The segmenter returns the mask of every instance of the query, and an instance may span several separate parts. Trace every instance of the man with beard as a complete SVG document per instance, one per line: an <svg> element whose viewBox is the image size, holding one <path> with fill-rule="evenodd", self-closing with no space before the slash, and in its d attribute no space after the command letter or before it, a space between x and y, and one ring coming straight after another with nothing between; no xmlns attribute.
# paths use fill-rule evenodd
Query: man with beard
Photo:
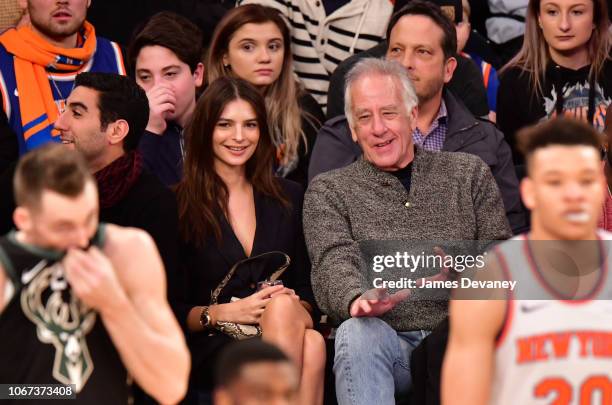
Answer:
<svg viewBox="0 0 612 405"><path fill-rule="evenodd" d="M83 154L98 186L100 201L100 217L102 221L124 226L140 228L148 232L153 238L161 255L167 274L176 271L178 259L178 212L174 195L154 176L143 170L142 157L136 149L149 117L148 101L145 92L130 78L114 74L89 72L77 75L74 89L66 102L66 109L55 122L55 127L60 133L60 138L67 148L75 149Z"/></svg>
<svg viewBox="0 0 612 405"><path fill-rule="evenodd" d="M0 35L0 90L2 97L2 112L0 120L8 123L11 131L5 130L0 135L0 172L7 163L15 161L19 155L50 141L59 141L58 133L53 130L53 125L73 87L76 74L85 71L93 71L126 74L120 50L117 44L96 36L94 27L85 20L91 0L20 0L27 9L31 23L15 29L11 29Z"/></svg>
<svg viewBox="0 0 612 405"><path fill-rule="evenodd" d="M166 274L172 274L178 270L178 211L173 193L154 176L145 170L142 156L137 149L149 117L148 101L145 91L131 78L115 74L86 72L79 74L75 80L75 87L66 102L66 108L55 123L55 129L59 131L61 140L67 147L75 149L84 155L88 165L95 178L99 192L101 221L144 230L152 237L162 258ZM170 283L168 291L175 292L175 285ZM141 391L136 389L136 397L140 399Z"/></svg>
<svg viewBox="0 0 612 405"><path fill-rule="evenodd" d="M178 217L176 204L173 193L162 185L156 177L143 170L142 158L136 149L149 117L148 101L145 92L131 78L114 74L86 72L79 74L75 80L75 87L66 103L66 108L55 123L55 128L60 134L61 141L69 148L75 149L83 154L97 182L100 201L100 217L102 221L128 227L140 228L148 232L153 238L161 255L167 272L172 273L177 268L178 254ZM14 203L8 179L13 179L12 171L8 171L0 182L0 234L7 232L14 227L11 216L14 209Z"/></svg>
<svg viewBox="0 0 612 405"><path fill-rule="evenodd" d="M162 404L178 403L186 392L189 369L189 356L183 336L166 300L163 266L152 239L144 231L98 222L99 204L95 181L82 157L60 145L47 145L24 156L18 165L14 182L17 207L13 215L18 228L0 239L0 382L15 384L69 384L77 404L128 404L131 396L130 387L132 379ZM15 398L11 403L39 403L40 399Z"/></svg>
<svg viewBox="0 0 612 405"><path fill-rule="evenodd" d="M455 56L457 45L455 27L438 6L429 2L414 0L391 17L387 31L388 45L386 59L396 61L406 68L415 88L419 101L416 128L413 133L414 142L427 150L471 153L479 157L490 167L503 198L506 214L514 233L524 231L527 225L525 213L521 206L518 191L518 180L515 173L510 149L501 133L490 122L476 118L467 109L445 86L451 79L457 64ZM357 160L361 154L361 148L351 140L347 119L342 116L329 120L318 133L309 168L309 181L321 173L345 166Z"/></svg>

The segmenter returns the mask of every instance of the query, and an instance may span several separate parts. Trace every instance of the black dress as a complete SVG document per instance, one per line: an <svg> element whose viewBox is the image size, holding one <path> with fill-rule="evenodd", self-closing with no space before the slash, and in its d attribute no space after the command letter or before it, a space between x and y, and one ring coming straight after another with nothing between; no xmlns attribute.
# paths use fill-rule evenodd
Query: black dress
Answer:
<svg viewBox="0 0 612 405"><path fill-rule="evenodd" d="M213 371L216 359L223 346L232 341L227 335L214 331L211 336L209 331L194 332L188 331L186 324L187 316L194 306L209 305L211 293L222 280L235 263L246 258L245 252L227 220L223 216L221 220L222 240L219 244L213 237L207 238L204 248L198 248L190 243L184 243L181 248L181 271L169 281L171 303L180 323L186 332L188 345L192 356L192 365L190 388L209 392L213 387ZM303 236L302 219L303 190L299 184L283 179L278 179L291 205L289 209L285 208L276 200L254 191L256 218L256 228L251 257L270 251L282 251L290 256L291 264L281 278L285 286L294 289L301 299L307 301L316 309L310 281L310 265ZM236 292L236 297L242 297L241 292ZM233 292L224 290L224 294Z"/></svg>

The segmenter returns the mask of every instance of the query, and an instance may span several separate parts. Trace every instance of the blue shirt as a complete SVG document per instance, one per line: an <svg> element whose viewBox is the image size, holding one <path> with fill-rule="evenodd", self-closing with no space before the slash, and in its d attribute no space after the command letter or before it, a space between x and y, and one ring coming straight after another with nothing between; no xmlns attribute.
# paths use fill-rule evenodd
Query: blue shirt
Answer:
<svg viewBox="0 0 612 405"><path fill-rule="evenodd" d="M447 132L447 110L443 99L442 101L437 116L433 121L429 129L423 134L417 127L413 133L413 139L415 143L427 150L436 151L442 150L445 140Z"/></svg>

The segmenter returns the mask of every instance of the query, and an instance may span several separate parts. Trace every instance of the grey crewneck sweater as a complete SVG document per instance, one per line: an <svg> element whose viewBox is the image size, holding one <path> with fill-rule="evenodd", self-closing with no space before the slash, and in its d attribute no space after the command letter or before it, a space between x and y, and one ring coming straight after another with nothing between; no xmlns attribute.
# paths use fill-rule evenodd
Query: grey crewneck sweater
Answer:
<svg viewBox="0 0 612 405"><path fill-rule="evenodd" d="M410 192L391 174L380 170L362 158L349 166L319 175L311 183L305 195L303 222L306 241L312 264L311 272L313 291L320 308L337 323L349 318L349 306L354 299L370 288L361 270L365 265L357 242L368 240L499 240L510 238L511 234L498 188L488 166L478 156L456 152L432 152L416 147ZM407 300L382 317L397 331L431 330L447 315L447 303L443 301L425 301Z"/></svg>

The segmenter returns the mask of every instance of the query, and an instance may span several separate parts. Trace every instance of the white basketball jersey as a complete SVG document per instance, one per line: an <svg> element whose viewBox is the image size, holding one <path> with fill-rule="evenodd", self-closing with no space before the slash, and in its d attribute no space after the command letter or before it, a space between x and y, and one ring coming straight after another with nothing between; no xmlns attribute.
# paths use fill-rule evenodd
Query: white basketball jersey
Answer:
<svg viewBox="0 0 612 405"><path fill-rule="evenodd" d="M544 283L530 254L527 240L522 236L509 243L501 244L496 250L497 257L512 279L519 281L517 285L537 287L540 297L544 293L543 300L509 299L504 328L497 341L491 403L497 405L612 405L612 273L610 269L611 258L604 260L596 286L586 299L579 301L560 300ZM612 239L612 234L601 231L599 235L602 240ZM517 244L525 245L517 255ZM606 242L606 256L612 245Z"/></svg>

